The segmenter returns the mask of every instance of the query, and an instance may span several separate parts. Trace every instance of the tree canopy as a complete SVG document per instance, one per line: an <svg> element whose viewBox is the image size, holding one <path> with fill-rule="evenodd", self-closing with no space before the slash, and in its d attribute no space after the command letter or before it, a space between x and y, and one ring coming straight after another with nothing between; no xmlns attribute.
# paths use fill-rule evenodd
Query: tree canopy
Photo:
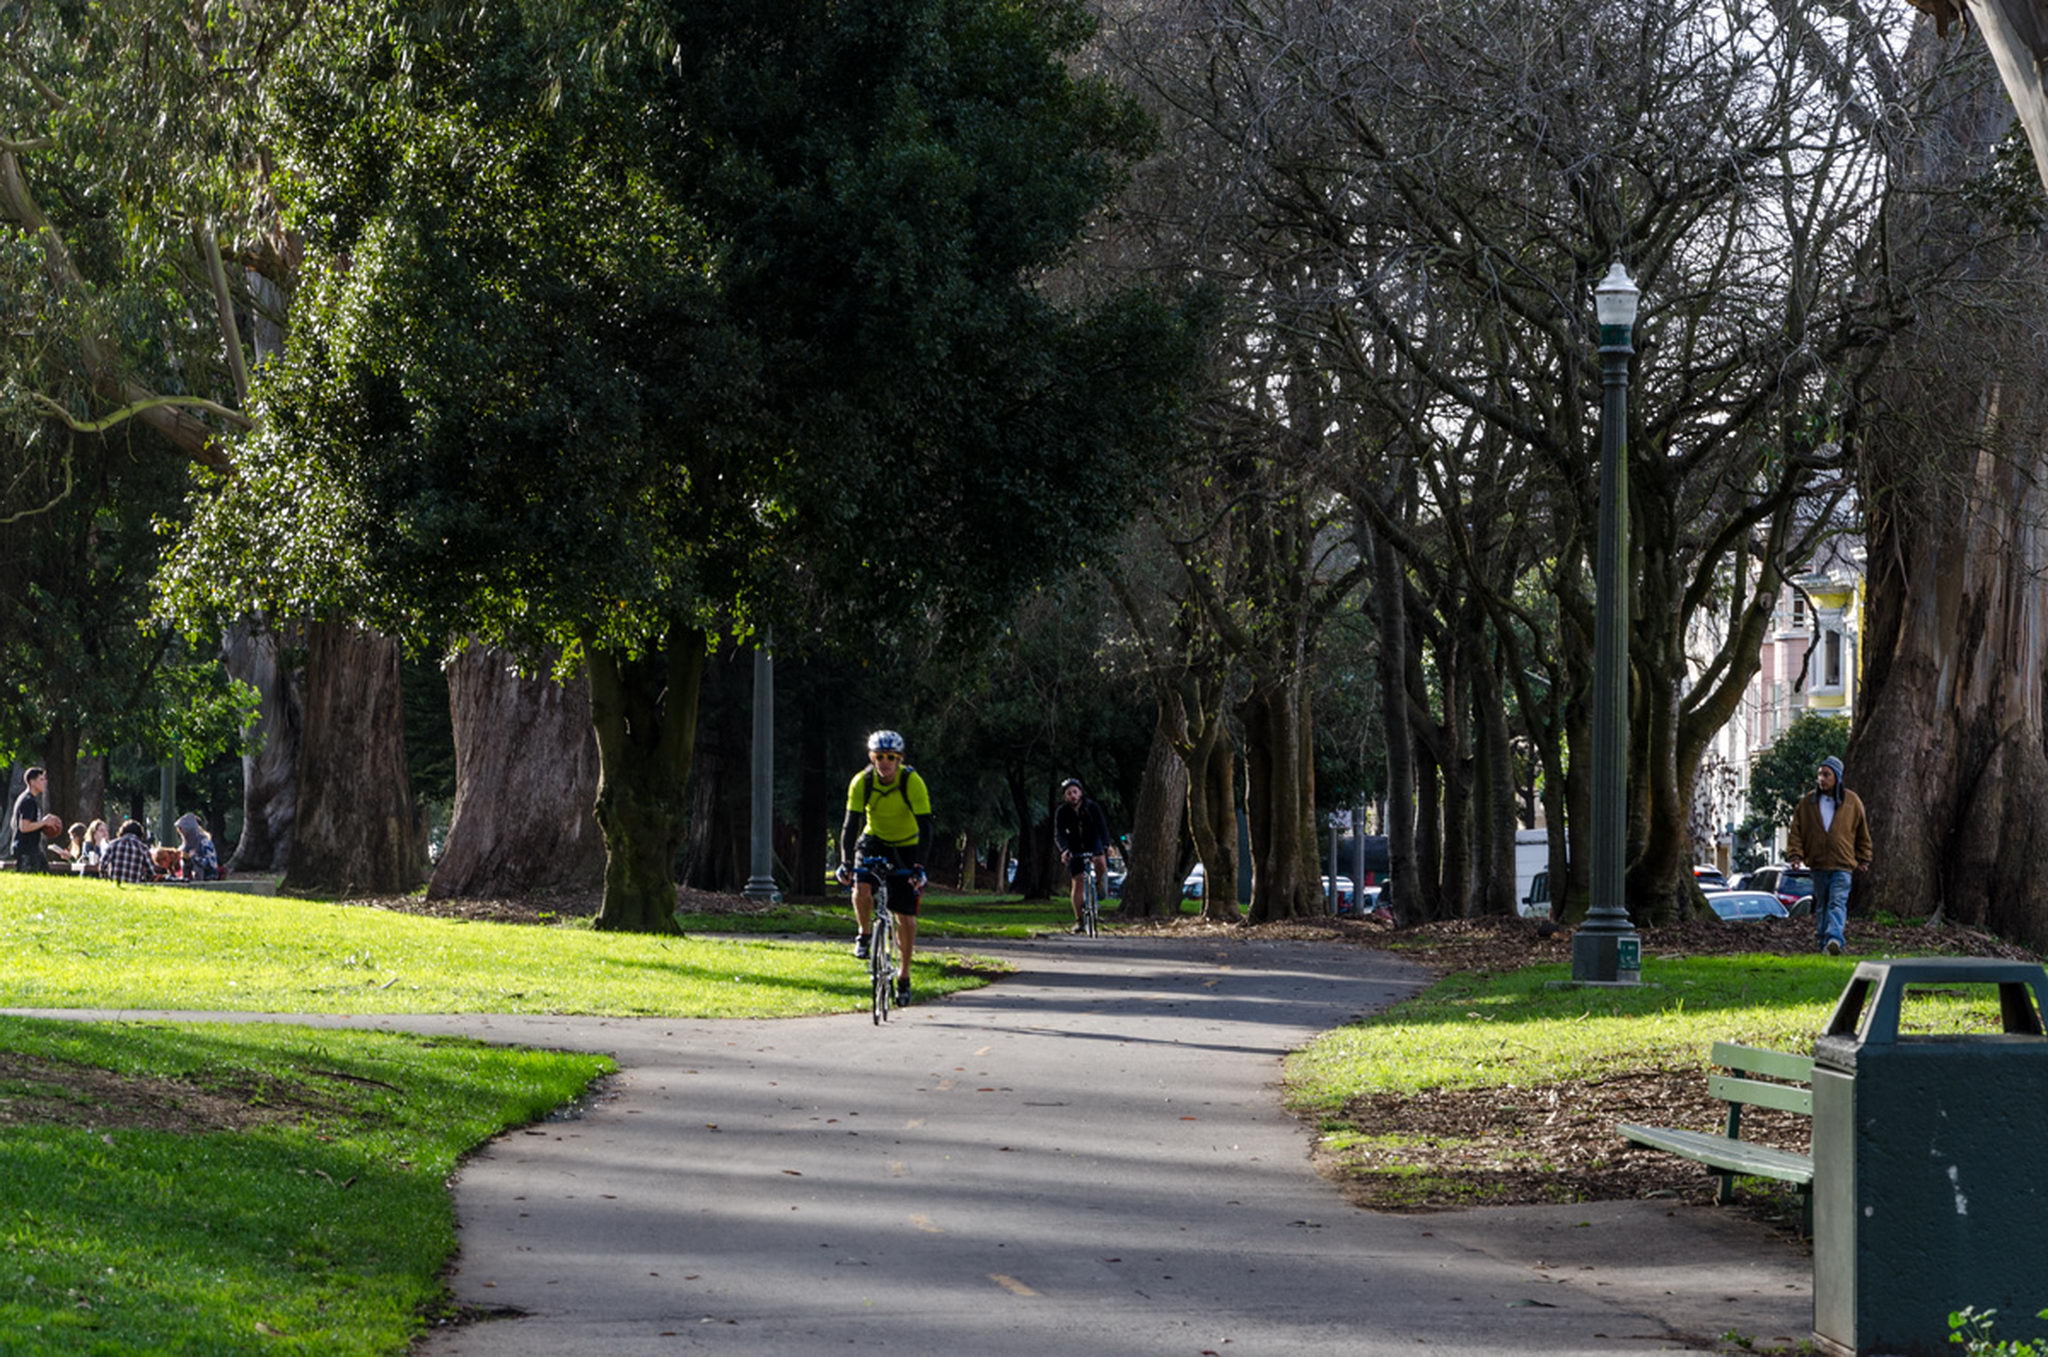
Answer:
<svg viewBox="0 0 2048 1357"><path fill-rule="evenodd" d="M659 748L661 795L641 798L641 897L663 890L707 636L744 635L771 621L853 638L995 614L1151 484L1194 344L1178 313L1137 291L1064 306L1041 284L1145 143L1146 125L1128 102L1062 61L1090 31L1079 4L897 0L854 7L649 0L629 5L533 1L436 15L391 5L332 20L276 88L277 184L307 257L288 350L256 390L264 427L171 561L172 588L186 606L348 617L428 645L461 635L590 661L609 794L633 783L613 755ZM669 908L652 902L630 914L656 928Z"/></svg>

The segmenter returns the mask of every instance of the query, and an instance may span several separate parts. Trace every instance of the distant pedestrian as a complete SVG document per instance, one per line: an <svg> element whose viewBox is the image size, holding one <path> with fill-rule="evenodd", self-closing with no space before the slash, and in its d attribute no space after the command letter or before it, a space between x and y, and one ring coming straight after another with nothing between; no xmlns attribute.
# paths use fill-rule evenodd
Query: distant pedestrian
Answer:
<svg viewBox="0 0 2048 1357"><path fill-rule="evenodd" d="M1817 947L1831 955L1840 955L1845 945L1846 909L1853 872L1868 870L1873 858L1873 847L1864 807L1858 795L1845 787L1843 761L1829 755L1816 768L1816 786L1795 807L1787 847L1787 862L1792 866L1810 865L1813 879L1813 911Z"/></svg>

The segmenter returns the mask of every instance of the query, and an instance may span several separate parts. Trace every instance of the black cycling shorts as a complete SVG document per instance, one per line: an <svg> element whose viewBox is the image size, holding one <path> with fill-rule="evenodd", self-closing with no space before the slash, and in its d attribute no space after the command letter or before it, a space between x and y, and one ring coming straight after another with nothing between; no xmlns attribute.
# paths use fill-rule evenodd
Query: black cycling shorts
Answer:
<svg viewBox="0 0 2048 1357"><path fill-rule="evenodd" d="M889 909L894 913L912 916L917 915L921 888L912 884L916 850L915 846L897 846L863 835L857 847L855 881L873 885L880 884L875 873L860 869L859 864L872 857L886 858L895 865L889 873Z"/></svg>
<svg viewBox="0 0 2048 1357"><path fill-rule="evenodd" d="M1068 864L1072 876L1078 878L1093 872L1095 865L1095 858L1098 853L1106 852L1106 849L1086 852L1077 852L1070 860Z"/></svg>

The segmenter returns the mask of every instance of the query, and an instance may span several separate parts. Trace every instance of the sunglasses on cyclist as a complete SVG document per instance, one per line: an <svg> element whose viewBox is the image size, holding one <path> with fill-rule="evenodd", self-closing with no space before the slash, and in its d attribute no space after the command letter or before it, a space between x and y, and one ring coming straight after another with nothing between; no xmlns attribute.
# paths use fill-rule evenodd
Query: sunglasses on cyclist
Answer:
<svg viewBox="0 0 2048 1357"><path fill-rule="evenodd" d="M902 758L902 754L885 752L878 752L873 755L874 759L879 762L900 762Z"/></svg>

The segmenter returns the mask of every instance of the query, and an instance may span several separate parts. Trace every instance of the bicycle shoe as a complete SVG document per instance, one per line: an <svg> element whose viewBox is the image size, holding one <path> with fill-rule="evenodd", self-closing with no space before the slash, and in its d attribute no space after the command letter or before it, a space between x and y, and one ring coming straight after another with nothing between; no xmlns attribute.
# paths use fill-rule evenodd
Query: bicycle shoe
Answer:
<svg viewBox="0 0 2048 1357"><path fill-rule="evenodd" d="M866 960L870 958L871 952L871 938L866 932L857 935L853 948L853 954L857 959Z"/></svg>
<svg viewBox="0 0 2048 1357"><path fill-rule="evenodd" d="M1070 931L1074 935L1085 935L1087 931L1085 923L1080 922L1076 922L1073 926Z"/></svg>
<svg viewBox="0 0 2048 1357"><path fill-rule="evenodd" d="M912 989L911 981L907 978L899 978L896 983L894 1003L899 1007L910 1005Z"/></svg>

